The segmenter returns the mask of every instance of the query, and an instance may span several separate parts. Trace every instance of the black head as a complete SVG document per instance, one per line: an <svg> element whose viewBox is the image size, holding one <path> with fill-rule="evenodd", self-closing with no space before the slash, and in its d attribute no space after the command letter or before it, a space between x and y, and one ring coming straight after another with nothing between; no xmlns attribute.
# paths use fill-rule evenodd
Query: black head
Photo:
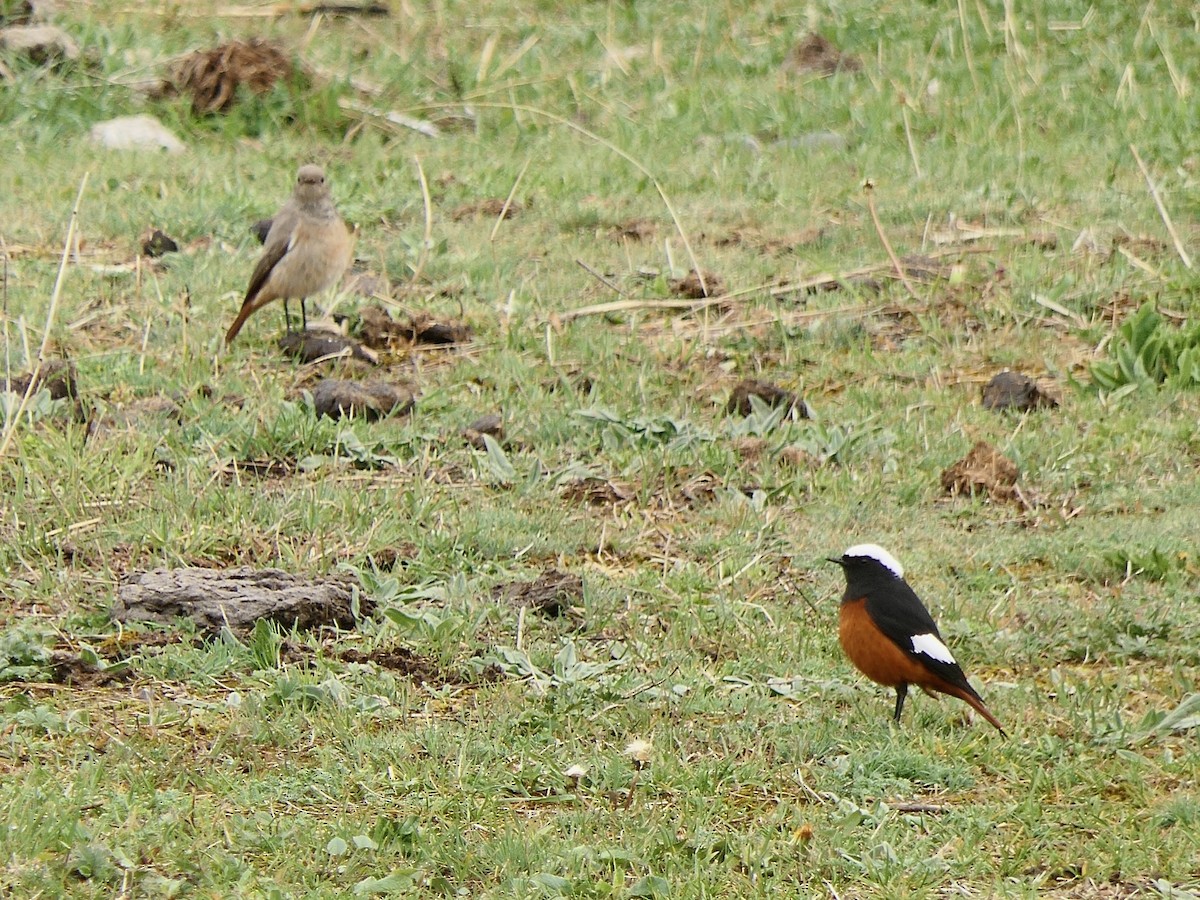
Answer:
<svg viewBox="0 0 1200 900"><path fill-rule="evenodd" d="M907 587L903 579L903 569L899 562L886 550L876 544L860 544L849 548L839 557L829 559L842 567L846 578L846 590L842 601L856 600L869 595L878 596L891 596L895 586Z"/></svg>

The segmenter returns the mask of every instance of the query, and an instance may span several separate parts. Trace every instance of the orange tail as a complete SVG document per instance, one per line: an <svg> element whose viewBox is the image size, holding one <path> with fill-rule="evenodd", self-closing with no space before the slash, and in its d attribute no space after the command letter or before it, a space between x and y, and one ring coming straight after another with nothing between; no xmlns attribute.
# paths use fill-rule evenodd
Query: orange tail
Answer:
<svg viewBox="0 0 1200 900"><path fill-rule="evenodd" d="M1005 737L1009 736L999 721L987 708L982 699L972 690L968 691L953 685L944 684L938 685L936 689L956 697L967 703L999 731Z"/></svg>
<svg viewBox="0 0 1200 900"><path fill-rule="evenodd" d="M225 334L225 345L227 346L231 344L251 314L258 308L250 302L246 302L242 306L237 316Z"/></svg>

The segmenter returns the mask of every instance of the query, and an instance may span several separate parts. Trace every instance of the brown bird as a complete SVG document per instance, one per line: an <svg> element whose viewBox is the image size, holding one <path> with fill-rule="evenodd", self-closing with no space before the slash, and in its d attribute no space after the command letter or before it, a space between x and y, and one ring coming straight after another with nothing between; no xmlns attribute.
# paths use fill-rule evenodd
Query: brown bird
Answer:
<svg viewBox="0 0 1200 900"><path fill-rule="evenodd" d="M894 718L899 723L909 684L916 685L931 694L937 692L951 695L965 701L1005 736L1003 727L968 681L963 671L943 641L931 615L905 580L901 564L881 546L862 543L847 549L842 556L828 560L842 566L848 585L841 601L839 636L843 649L853 664L872 681L895 688L897 695Z"/></svg>
<svg viewBox="0 0 1200 900"><path fill-rule="evenodd" d="M240 311L224 337L227 345L233 341L250 315L272 300L284 300L285 328L292 330L286 301L294 297L301 301L302 329L308 328L304 299L328 289L340 279L351 261L354 237L337 213L322 169L314 164L299 168L294 194L273 218Z"/></svg>

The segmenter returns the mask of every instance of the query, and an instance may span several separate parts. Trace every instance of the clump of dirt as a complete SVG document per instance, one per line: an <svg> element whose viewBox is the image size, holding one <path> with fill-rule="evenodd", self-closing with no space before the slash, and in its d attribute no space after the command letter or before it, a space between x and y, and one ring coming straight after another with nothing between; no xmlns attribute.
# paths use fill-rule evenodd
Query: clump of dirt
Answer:
<svg viewBox="0 0 1200 900"><path fill-rule="evenodd" d="M557 377L543 380L540 385L549 393L555 393L568 387L584 395L590 394L595 386L595 379L587 373L577 368L571 368L564 371L560 370Z"/></svg>
<svg viewBox="0 0 1200 900"><path fill-rule="evenodd" d="M244 475L262 478L287 478L295 471L296 464L294 460L286 459L263 459L261 460L248 460L232 461L223 468L220 473L226 479L238 478Z"/></svg>
<svg viewBox="0 0 1200 900"><path fill-rule="evenodd" d="M375 566L382 570L393 570L398 567L403 568L420 553L418 547L410 542L404 542L396 545L390 545L371 551L368 555Z"/></svg>
<svg viewBox="0 0 1200 900"><path fill-rule="evenodd" d="M56 650L52 652L49 664L52 680L56 683L78 688L94 688L127 681L132 677L133 673L126 665L108 667L104 664L98 665L88 661L77 653Z"/></svg>
<svg viewBox="0 0 1200 900"><path fill-rule="evenodd" d="M470 341L473 335L469 326L456 322L440 322L423 315L414 316L407 323L393 319L388 311L378 306L369 306L361 309L359 332L365 345L374 349L388 349L398 343L436 345L450 345Z"/></svg>
<svg viewBox="0 0 1200 900"><path fill-rule="evenodd" d="M169 624L181 617L191 618L206 634L215 635L225 626L238 633L249 632L260 618L269 620L286 629L310 630L325 627L352 629L356 623L353 607L357 583L349 574L330 577L306 577L275 569L241 567L234 570L197 568L161 569L137 574L126 579L120 586L111 614L117 622L148 621ZM371 613L371 601L360 595L358 600L363 616Z"/></svg>
<svg viewBox="0 0 1200 900"><path fill-rule="evenodd" d="M450 322L439 322L427 317L418 316L412 319L408 328L404 333L408 340L415 344L449 345L470 341L473 335L470 327L462 323Z"/></svg>
<svg viewBox="0 0 1200 900"><path fill-rule="evenodd" d="M31 397L42 390L46 390L52 400L70 400L64 411L70 419L78 423L86 422L87 416L79 393L75 365L70 359L46 361L32 371L16 376L7 381L0 381L0 391L8 391L22 398L28 390Z"/></svg>
<svg viewBox="0 0 1200 900"><path fill-rule="evenodd" d="M73 362L69 360L53 360L45 362L33 371L15 377L5 383L5 390L22 395L27 391L34 393L43 389L48 390L51 400L79 399L76 371Z"/></svg>
<svg viewBox="0 0 1200 900"><path fill-rule="evenodd" d="M813 73L828 77L840 71L849 72L859 72L862 68L862 62L857 56L843 52L824 36L814 32L806 35L792 48L783 64L783 71L794 74Z"/></svg>
<svg viewBox="0 0 1200 900"><path fill-rule="evenodd" d="M821 458L804 448L794 445L790 445L780 450L779 459L782 464L798 469L818 469L824 464Z"/></svg>
<svg viewBox="0 0 1200 900"><path fill-rule="evenodd" d="M287 332L279 339L278 345L283 352L306 364L329 358L347 357L374 365L378 365L378 357L371 351L352 339L333 331L317 329L300 332Z"/></svg>
<svg viewBox="0 0 1200 900"><path fill-rule="evenodd" d="M503 441L505 434L503 418L500 414L492 413L481 416L463 430L462 437L471 447L477 450L486 450L486 443L483 436L489 436L498 441Z"/></svg>
<svg viewBox="0 0 1200 900"><path fill-rule="evenodd" d="M1001 410L1012 409L1020 411L1027 411L1043 408L1055 408L1060 404L1057 398L1041 388L1034 379L1021 373L1006 370L995 375L982 390L982 404L986 409Z"/></svg>
<svg viewBox="0 0 1200 900"><path fill-rule="evenodd" d="M411 389L406 386L374 381L360 383L341 379L323 379L313 389L314 410L319 414L334 419L357 416L373 421L395 414L405 414L411 411L415 404L415 398Z"/></svg>
<svg viewBox="0 0 1200 900"><path fill-rule="evenodd" d="M193 113L200 115L227 112L236 101L238 90L243 86L253 93L261 95L269 91L278 81L291 81L297 77L300 70L278 44L257 38L246 41L235 40L206 50L199 50L175 62L162 88L165 94L183 93L191 96Z"/></svg>
<svg viewBox="0 0 1200 900"><path fill-rule="evenodd" d="M343 651L338 657L344 662L359 664L373 664L385 669L398 672L416 681L435 683L448 683L441 667L434 661L402 646L379 648L369 652L364 652L354 648Z"/></svg>
<svg viewBox="0 0 1200 900"><path fill-rule="evenodd" d="M684 277L670 281L671 290L676 294L689 299L702 299L721 295L724 291L724 283L719 275L707 271L703 273L703 282L697 271L693 270Z"/></svg>
<svg viewBox="0 0 1200 900"><path fill-rule="evenodd" d="M726 234L716 238L713 243L720 247L744 246L762 252L777 256L814 244L822 240L825 235L824 229L814 226L796 232L775 236L767 235L756 228L747 226L735 228Z"/></svg>
<svg viewBox="0 0 1200 900"><path fill-rule="evenodd" d="M648 240L654 237L657 231L657 223L650 219L642 218L632 218L613 227L610 232L613 237L619 240L624 239L634 240L639 242Z"/></svg>
<svg viewBox="0 0 1200 900"><path fill-rule="evenodd" d="M490 198L479 201L464 203L450 211L450 218L456 222L482 217L511 219L523 212L525 208L523 204L515 200L506 201L498 198Z"/></svg>
<svg viewBox="0 0 1200 900"><path fill-rule="evenodd" d="M179 425L183 420L183 409L179 400L162 394L148 397L137 398L121 404L111 404L95 411L88 421L87 438L91 440L121 428L143 432L161 428L166 421Z"/></svg>
<svg viewBox="0 0 1200 900"><path fill-rule="evenodd" d="M706 504L714 500L720 487L729 487L718 476L707 470L696 473L686 468L660 474L653 485L647 485L641 492L629 483L593 476L566 483L561 490L563 498L593 506L615 506L639 500L644 492L645 500L642 507L665 511L677 510L682 507L692 508ZM749 485L733 488L749 495L757 490L757 486Z"/></svg>
<svg viewBox="0 0 1200 900"><path fill-rule="evenodd" d="M769 407L786 407L800 418L810 418L810 412L805 402L794 393L769 382L755 379L744 379L735 386L726 405L726 412L730 414L736 413L742 416L749 416L753 410L751 397L756 397Z"/></svg>
<svg viewBox="0 0 1200 900"><path fill-rule="evenodd" d="M149 258L158 258L168 253L179 252L179 243L172 238L159 228L153 228L143 238L141 246L142 255Z"/></svg>
<svg viewBox="0 0 1200 900"><path fill-rule="evenodd" d="M952 496L964 495L973 497L982 495L999 502L1024 502L1016 485L1019 473L1014 463L985 441L978 441L966 456L942 472L940 481L943 489Z"/></svg>
<svg viewBox="0 0 1200 900"><path fill-rule="evenodd" d="M588 477L571 481L563 486L562 493L565 499L591 506L611 506L631 501L637 497L636 491L626 483L598 477Z"/></svg>
<svg viewBox="0 0 1200 900"><path fill-rule="evenodd" d="M517 581L497 586L492 592L493 598L518 607L524 606L550 618L560 618L566 615L578 616L583 599L584 584L580 576L551 568L545 570L533 581Z"/></svg>

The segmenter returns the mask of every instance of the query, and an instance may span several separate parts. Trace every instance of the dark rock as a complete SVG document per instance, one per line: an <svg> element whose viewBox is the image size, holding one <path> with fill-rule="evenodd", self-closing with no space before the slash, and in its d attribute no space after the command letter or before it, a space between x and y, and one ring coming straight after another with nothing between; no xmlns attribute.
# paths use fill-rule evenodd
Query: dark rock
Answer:
<svg viewBox="0 0 1200 900"><path fill-rule="evenodd" d="M1009 371L1003 371L994 376L982 390L982 403L985 408L997 410L1011 409L1026 411L1041 408L1053 408L1058 406L1058 399L1047 393L1030 377L1021 373Z"/></svg>
<svg viewBox="0 0 1200 900"><path fill-rule="evenodd" d="M156 228L151 231L148 236L144 238L142 245L142 255L151 258L158 258L167 253L179 252L179 246L177 242L161 230Z"/></svg>
<svg viewBox="0 0 1200 900"><path fill-rule="evenodd" d="M736 413L747 417L752 411L751 396L757 397L770 407L785 407L795 411L800 418L810 418L810 412L804 401L795 394L769 382L753 379L745 379L735 386L726 405L726 411L730 414Z"/></svg>

